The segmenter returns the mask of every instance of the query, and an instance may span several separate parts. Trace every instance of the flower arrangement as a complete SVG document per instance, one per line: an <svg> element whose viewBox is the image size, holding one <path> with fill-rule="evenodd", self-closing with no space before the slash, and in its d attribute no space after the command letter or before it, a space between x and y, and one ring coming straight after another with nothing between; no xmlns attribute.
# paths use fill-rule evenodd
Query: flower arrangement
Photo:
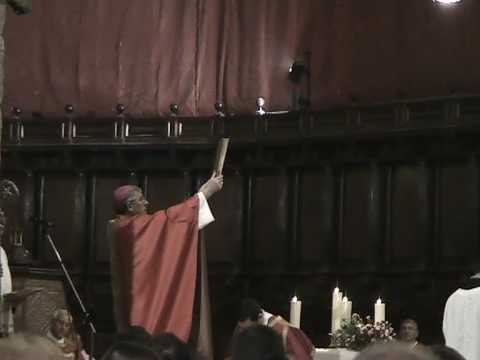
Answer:
<svg viewBox="0 0 480 360"><path fill-rule="evenodd" d="M342 320L341 328L332 335L332 345L335 347L344 347L353 350L360 350L374 342L388 342L393 341L396 335L393 326L387 321L379 322L375 324L369 315L363 319L357 314L353 314L351 320Z"/></svg>

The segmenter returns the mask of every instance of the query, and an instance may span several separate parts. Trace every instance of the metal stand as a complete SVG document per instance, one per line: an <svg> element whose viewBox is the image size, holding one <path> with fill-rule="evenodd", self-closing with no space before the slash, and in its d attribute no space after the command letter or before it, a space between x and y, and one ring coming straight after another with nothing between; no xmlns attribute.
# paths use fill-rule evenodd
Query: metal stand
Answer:
<svg viewBox="0 0 480 360"><path fill-rule="evenodd" d="M89 335L90 339L89 348L89 360L93 358L94 350L94 342L96 331L94 324L92 322L90 315L86 309L82 300L72 280L68 271L65 266L58 250L52 238L48 232L48 228L50 224L47 223L47 230L45 235L56 257L58 262L62 269L65 277L70 287L73 292L77 302L81 309L84 320L88 324L89 328Z"/></svg>

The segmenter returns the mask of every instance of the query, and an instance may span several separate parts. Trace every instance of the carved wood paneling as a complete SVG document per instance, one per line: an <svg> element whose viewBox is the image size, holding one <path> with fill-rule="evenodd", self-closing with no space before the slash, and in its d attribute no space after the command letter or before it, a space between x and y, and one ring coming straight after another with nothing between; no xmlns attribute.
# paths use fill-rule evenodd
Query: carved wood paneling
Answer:
<svg viewBox="0 0 480 360"><path fill-rule="evenodd" d="M49 229L49 232L63 258L64 262L68 263L74 269L82 269L85 251L83 244L85 240L86 209L85 205L86 187L85 175L83 173L73 174L54 174L46 174L40 177L40 190L42 193L40 204L41 208L41 214L40 219L53 223L53 227ZM39 241L41 251L39 256L48 263L57 264L57 260L54 253L45 239L41 238Z"/></svg>
<svg viewBox="0 0 480 360"><path fill-rule="evenodd" d="M343 200L340 216L342 216L341 223L342 230L339 242L339 256L341 266L347 268L355 268L365 270L373 270L381 263L380 235L381 237L380 210L380 202L381 192L379 176L379 169L375 166L367 164L366 165L352 166L346 167L342 175Z"/></svg>
<svg viewBox="0 0 480 360"><path fill-rule="evenodd" d="M158 172L154 173L150 172L146 173L144 177L144 185L145 195L149 202L149 208L152 211L163 209L176 204L182 201L188 197L190 193L189 190L190 184L188 175L180 172L171 172Z"/></svg>
<svg viewBox="0 0 480 360"><path fill-rule="evenodd" d="M403 163L393 166L391 178L390 207L390 228L388 232L389 240L387 251L388 266L396 270L425 269L429 263L432 219L430 217L430 205L431 197L429 193L429 173L425 163Z"/></svg>
<svg viewBox="0 0 480 360"><path fill-rule="evenodd" d="M210 269L216 272L226 271L230 273L237 273L241 271L242 261L242 241L245 235L243 227L245 210L244 205L244 193L243 189L244 183L244 177L239 173L228 173L224 174L225 185L220 195L215 195L209 202L213 214L216 219L215 223L205 229L202 238L206 245Z"/></svg>
<svg viewBox="0 0 480 360"><path fill-rule="evenodd" d="M53 230L69 268L78 274L78 281L89 306L95 306L99 332L113 333L109 279L109 246L105 238L106 222L113 216L112 191L121 184L138 184L144 188L152 210L165 208L191 195L208 176L215 149L215 136L226 134L233 136L225 172L225 189L209 201L217 221L201 233L207 246L215 346L220 359L235 322L234 307L242 296L256 297L270 310L288 317L288 301L295 292L304 302L302 326L319 347L328 345L331 292L337 281L354 301L354 311L370 315L375 297L382 296L387 302L387 317L397 325L404 316L418 318L423 341L441 341L441 315L446 298L476 261L480 243L478 236L478 131L472 126L479 119L477 101L464 99L458 101L392 105L333 109L311 114L288 114L277 125L274 117L241 116L214 119L213 136L203 134L211 119L182 129L183 133L168 137L165 118L137 122L121 116L98 123L78 122L77 135L70 145L59 137L57 123L33 136L35 130L24 129L27 135L17 144L10 145L4 159L5 177L13 178L22 190L21 204L12 211L11 225L24 227L24 242L36 255L35 267L15 267L16 273L50 276L46 269L55 265L37 228L26 222L31 215L42 216L57 223ZM117 122L131 122L129 129L121 126L116 139L112 125ZM446 132L429 132L443 127Z"/></svg>
<svg viewBox="0 0 480 360"><path fill-rule="evenodd" d="M463 159L465 160L443 162L439 164L440 186L439 223L440 247L439 251L442 265L442 269L451 268L463 268L465 264L472 263L480 259L478 235L478 186L476 182L476 176L477 172L476 163L473 159Z"/></svg>
<svg viewBox="0 0 480 360"><path fill-rule="evenodd" d="M252 204L250 209L247 210L251 212L251 226L250 251L248 255L248 264L253 268L273 271L281 269L285 266L287 261L288 239L288 233L289 225L287 216L288 210L287 198L288 194L288 179L285 171L272 170L272 171L255 172L252 196Z"/></svg>
<svg viewBox="0 0 480 360"><path fill-rule="evenodd" d="M327 166L317 169L309 169L302 172L299 187L298 238L298 264L306 269L315 269L325 271L331 270L335 264L337 256L335 222L336 218L335 213L335 207L336 193L334 173L332 167Z"/></svg>
<svg viewBox="0 0 480 360"><path fill-rule="evenodd" d="M131 184L138 185L138 179L134 173L119 173L115 174L103 174L93 175L91 180L93 195L92 194L93 201L91 210L93 215L93 240L92 244L93 248L92 256L90 260L94 265L103 265L101 269L108 269L108 265L110 256L109 251L110 247L106 238L106 230L107 222L114 217L112 194L115 189L119 186L127 184Z"/></svg>

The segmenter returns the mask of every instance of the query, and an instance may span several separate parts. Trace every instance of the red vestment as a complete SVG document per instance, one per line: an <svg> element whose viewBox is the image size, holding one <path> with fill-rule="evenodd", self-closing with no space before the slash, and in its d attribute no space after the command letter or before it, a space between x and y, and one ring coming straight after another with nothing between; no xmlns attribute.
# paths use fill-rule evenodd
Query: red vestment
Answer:
<svg viewBox="0 0 480 360"><path fill-rule="evenodd" d="M188 341L191 329L197 271L198 225L198 196L196 195L182 203L150 215L124 216L115 221L112 251L117 263L118 295L122 298L114 300L121 304L122 314L128 325L142 326L153 335L165 332L172 332L184 341Z"/></svg>
<svg viewBox="0 0 480 360"><path fill-rule="evenodd" d="M313 360L315 352L315 348L314 346L306 334L300 329L294 327L280 316L272 316L269 320L266 326L270 327L281 336L284 349L289 359L290 360ZM232 356L231 352L233 344L237 335L243 330L237 325L235 329L228 349L225 358L228 359Z"/></svg>
<svg viewBox="0 0 480 360"><path fill-rule="evenodd" d="M282 336L282 340L289 359L294 360L312 360L315 352L315 347L305 333L300 329L296 328L279 316L274 316L269 321L268 326L273 328L278 333Z"/></svg>

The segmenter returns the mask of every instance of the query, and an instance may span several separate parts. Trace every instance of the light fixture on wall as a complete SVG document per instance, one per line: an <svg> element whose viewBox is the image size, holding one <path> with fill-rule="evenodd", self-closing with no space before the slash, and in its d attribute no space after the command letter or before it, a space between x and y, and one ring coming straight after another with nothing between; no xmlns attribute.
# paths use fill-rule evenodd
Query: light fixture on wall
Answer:
<svg viewBox="0 0 480 360"><path fill-rule="evenodd" d="M173 103L171 104L170 105L170 115L173 116L177 116L180 110L180 108L178 104L174 103Z"/></svg>
<svg viewBox="0 0 480 360"><path fill-rule="evenodd" d="M311 85L311 52L307 50L288 67L288 79L291 84L290 88L291 98L291 110L296 110L305 111L310 107Z"/></svg>
<svg viewBox="0 0 480 360"><path fill-rule="evenodd" d="M225 108L223 103L221 102L216 102L214 106L216 113L216 115L220 117L224 117L226 116L225 112Z"/></svg>
<svg viewBox="0 0 480 360"><path fill-rule="evenodd" d="M308 68L303 62L299 61L296 61L289 67L288 78L292 83L297 84L301 82L304 77L304 76L308 75Z"/></svg>
<svg viewBox="0 0 480 360"><path fill-rule="evenodd" d="M447 5L450 4L458 3L462 1L463 0L433 0L433 2Z"/></svg>
<svg viewBox="0 0 480 360"><path fill-rule="evenodd" d="M264 109L265 103L265 99L261 96L257 98L256 103L257 108L256 113L258 115L262 115L266 114L265 107Z"/></svg>

